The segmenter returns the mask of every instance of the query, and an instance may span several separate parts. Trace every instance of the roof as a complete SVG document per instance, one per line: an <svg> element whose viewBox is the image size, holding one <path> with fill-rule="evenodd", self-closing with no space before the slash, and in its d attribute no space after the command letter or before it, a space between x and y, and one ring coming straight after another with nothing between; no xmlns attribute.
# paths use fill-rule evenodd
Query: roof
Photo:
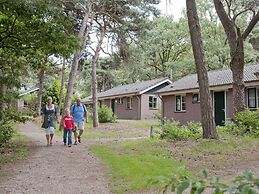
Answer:
<svg viewBox="0 0 259 194"><path fill-rule="evenodd" d="M136 82L131 84L124 85L120 85L103 92L101 92L97 94L98 98L105 98L117 96L123 96L131 94L133 95L137 95L142 94L164 83L173 83L167 78L158 78L160 79L156 79L145 81ZM86 102L91 100L91 96L88 97L81 100L82 102Z"/></svg>
<svg viewBox="0 0 259 194"><path fill-rule="evenodd" d="M20 90L19 91L19 96L24 96L25 95L39 90L39 87L37 87L28 89L23 88Z"/></svg>
<svg viewBox="0 0 259 194"><path fill-rule="evenodd" d="M174 92L183 90L198 89L199 87L198 83L197 74L192 74L184 77L176 81L172 84L164 88L163 88L156 93L159 93ZM223 69L211 71L208 72L209 84L210 87L217 86L228 85L233 83L232 72L229 68L227 69ZM259 73L259 64L255 64L253 65L246 65L244 68L244 82L248 82L257 81L259 80L255 74Z"/></svg>

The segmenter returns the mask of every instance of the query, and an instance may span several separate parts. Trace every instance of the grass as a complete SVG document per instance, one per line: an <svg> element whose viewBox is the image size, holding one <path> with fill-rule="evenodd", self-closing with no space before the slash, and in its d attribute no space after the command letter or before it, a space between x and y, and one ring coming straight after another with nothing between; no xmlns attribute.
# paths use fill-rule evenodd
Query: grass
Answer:
<svg viewBox="0 0 259 194"><path fill-rule="evenodd" d="M28 154L28 148L27 150L28 143L27 139L22 135L15 131L15 133L11 140L7 143L1 146L0 149L1 156L0 157L0 166L4 165L6 163L13 162L17 160L21 159L27 156ZM2 172L0 175L0 177L2 173L3 174Z"/></svg>
<svg viewBox="0 0 259 194"><path fill-rule="evenodd" d="M95 130L97 131L90 130L86 130L83 135L83 137L90 139L107 138L124 138L137 137L141 136L141 133L137 132L133 132L127 131L126 132L120 131L101 131Z"/></svg>
<svg viewBox="0 0 259 194"><path fill-rule="evenodd" d="M141 121L133 122L132 123L133 128L140 129L150 129L151 126L157 127L160 124L158 120L139 120Z"/></svg>
<svg viewBox="0 0 259 194"><path fill-rule="evenodd" d="M109 167L110 171L112 188L115 193L123 193L133 191L137 191L149 189L154 187L154 186L147 184L150 179L156 176L164 176L169 177L173 174L178 175L190 174L188 172L181 163L177 161L170 158L170 151L164 147L158 146L159 141L143 140L137 141L131 141L112 143L93 145L90 149Z"/></svg>

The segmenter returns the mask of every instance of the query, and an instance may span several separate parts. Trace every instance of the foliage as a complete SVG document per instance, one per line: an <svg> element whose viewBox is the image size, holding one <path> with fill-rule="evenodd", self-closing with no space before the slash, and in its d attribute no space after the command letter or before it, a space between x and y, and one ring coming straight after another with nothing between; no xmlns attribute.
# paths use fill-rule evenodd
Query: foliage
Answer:
<svg viewBox="0 0 259 194"><path fill-rule="evenodd" d="M1 146L7 142L12 138L12 136L14 133L13 127L9 125L0 125L0 146Z"/></svg>
<svg viewBox="0 0 259 194"><path fill-rule="evenodd" d="M98 111L99 122L102 123L111 122L115 122L116 118L116 116L113 112L112 109L105 106L103 106L99 108Z"/></svg>
<svg viewBox="0 0 259 194"><path fill-rule="evenodd" d="M242 175L235 178L229 184L223 183L225 182L220 181L219 177L208 178L208 175L206 171L203 171L199 179L195 179L188 177L184 176L180 177L173 177L169 179L167 177L159 176L161 177L156 177L150 180L150 184L156 184L161 182L166 184L163 190L163 194L169 191L179 194L185 193L188 189L190 194L199 194L204 192L208 192L216 194L220 194L227 193L237 194L246 193L255 194L259 192L259 177L255 177L250 171L245 171Z"/></svg>
<svg viewBox="0 0 259 194"><path fill-rule="evenodd" d="M59 104L60 98L59 100L59 96L61 88L61 81L56 79L52 82L52 85L48 88L47 88L42 100L44 105L45 104L47 103L47 97L50 96L52 97L54 105L55 104ZM65 92L66 91L63 91L63 95ZM64 99L64 94L63 96L63 101Z"/></svg>
<svg viewBox="0 0 259 194"><path fill-rule="evenodd" d="M7 142L11 139L14 132L12 127L11 124L13 121L20 122L25 122L28 118L23 115L22 113L18 112L14 109L9 108L2 111L0 111L0 145L1 145Z"/></svg>
<svg viewBox="0 0 259 194"><path fill-rule="evenodd" d="M0 95L0 105L5 104L10 105L10 101L15 101L18 97L18 91L27 80L28 77L31 77L33 71L42 68L48 69L47 61L49 56L58 55L68 56L77 46L77 40L73 35L69 35L66 31L66 27L72 24L71 19L63 13L62 5L58 4L62 1L39 0L37 1L22 0L17 1L5 1L0 4L0 31L2 32L0 35L0 86L1 90Z"/></svg>
<svg viewBox="0 0 259 194"><path fill-rule="evenodd" d="M172 121L165 121L165 122L161 127L162 130L161 131L160 137L163 139L172 140L182 140L193 139L197 139L202 137L202 133L201 124L199 123L192 122L188 122L187 125L185 125L181 126L179 121L174 121L174 120Z"/></svg>
<svg viewBox="0 0 259 194"><path fill-rule="evenodd" d="M251 135L249 136L259 137L259 112L258 110L254 111L251 111L247 109L247 110L240 112L236 113L235 115L234 122L231 122L227 124L223 127L224 132L234 135L238 136Z"/></svg>

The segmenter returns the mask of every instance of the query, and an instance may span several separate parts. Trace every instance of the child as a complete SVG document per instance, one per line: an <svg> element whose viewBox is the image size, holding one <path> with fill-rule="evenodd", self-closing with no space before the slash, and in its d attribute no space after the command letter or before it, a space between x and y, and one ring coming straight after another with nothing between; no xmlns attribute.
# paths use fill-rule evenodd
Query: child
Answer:
<svg viewBox="0 0 259 194"><path fill-rule="evenodd" d="M72 131L74 128L74 121L73 116L70 115L70 111L71 110L67 109L65 110L65 114L62 119L62 124L64 129L63 140L65 146L67 142L66 139L67 141L67 135L68 137L68 147L71 147L72 143Z"/></svg>

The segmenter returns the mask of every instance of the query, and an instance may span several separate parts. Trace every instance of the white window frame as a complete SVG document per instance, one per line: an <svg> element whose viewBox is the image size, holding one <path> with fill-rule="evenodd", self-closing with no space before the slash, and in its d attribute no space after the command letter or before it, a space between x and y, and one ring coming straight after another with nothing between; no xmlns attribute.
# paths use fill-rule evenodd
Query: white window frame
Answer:
<svg viewBox="0 0 259 194"><path fill-rule="evenodd" d="M259 99L258 94L258 88L247 88L247 107L250 109L254 109L258 107L258 97ZM254 90L255 91L254 95L255 96L251 98L249 94L249 90ZM253 107L249 106L249 102L250 100L254 100L255 106Z"/></svg>
<svg viewBox="0 0 259 194"><path fill-rule="evenodd" d="M123 104L123 98L118 98L117 101L118 104Z"/></svg>
<svg viewBox="0 0 259 194"><path fill-rule="evenodd" d="M198 93L193 93L192 96L192 102L193 104L198 103L200 103L200 94ZM194 96L197 95L197 100L194 100Z"/></svg>
<svg viewBox="0 0 259 194"><path fill-rule="evenodd" d="M132 97L127 97L127 100L126 107L129 111L130 110L132 109Z"/></svg>
<svg viewBox="0 0 259 194"><path fill-rule="evenodd" d="M149 99L148 103L149 109L158 109L158 101L156 96L149 96ZM151 101L150 99L151 97Z"/></svg>
<svg viewBox="0 0 259 194"><path fill-rule="evenodd" d="M184 95L178 95L176 96L175 97L175 112L185 112L186 110L186 96ZM180 109L178 109L177 104L177 100L179 96L180 98Z"/></svg>

